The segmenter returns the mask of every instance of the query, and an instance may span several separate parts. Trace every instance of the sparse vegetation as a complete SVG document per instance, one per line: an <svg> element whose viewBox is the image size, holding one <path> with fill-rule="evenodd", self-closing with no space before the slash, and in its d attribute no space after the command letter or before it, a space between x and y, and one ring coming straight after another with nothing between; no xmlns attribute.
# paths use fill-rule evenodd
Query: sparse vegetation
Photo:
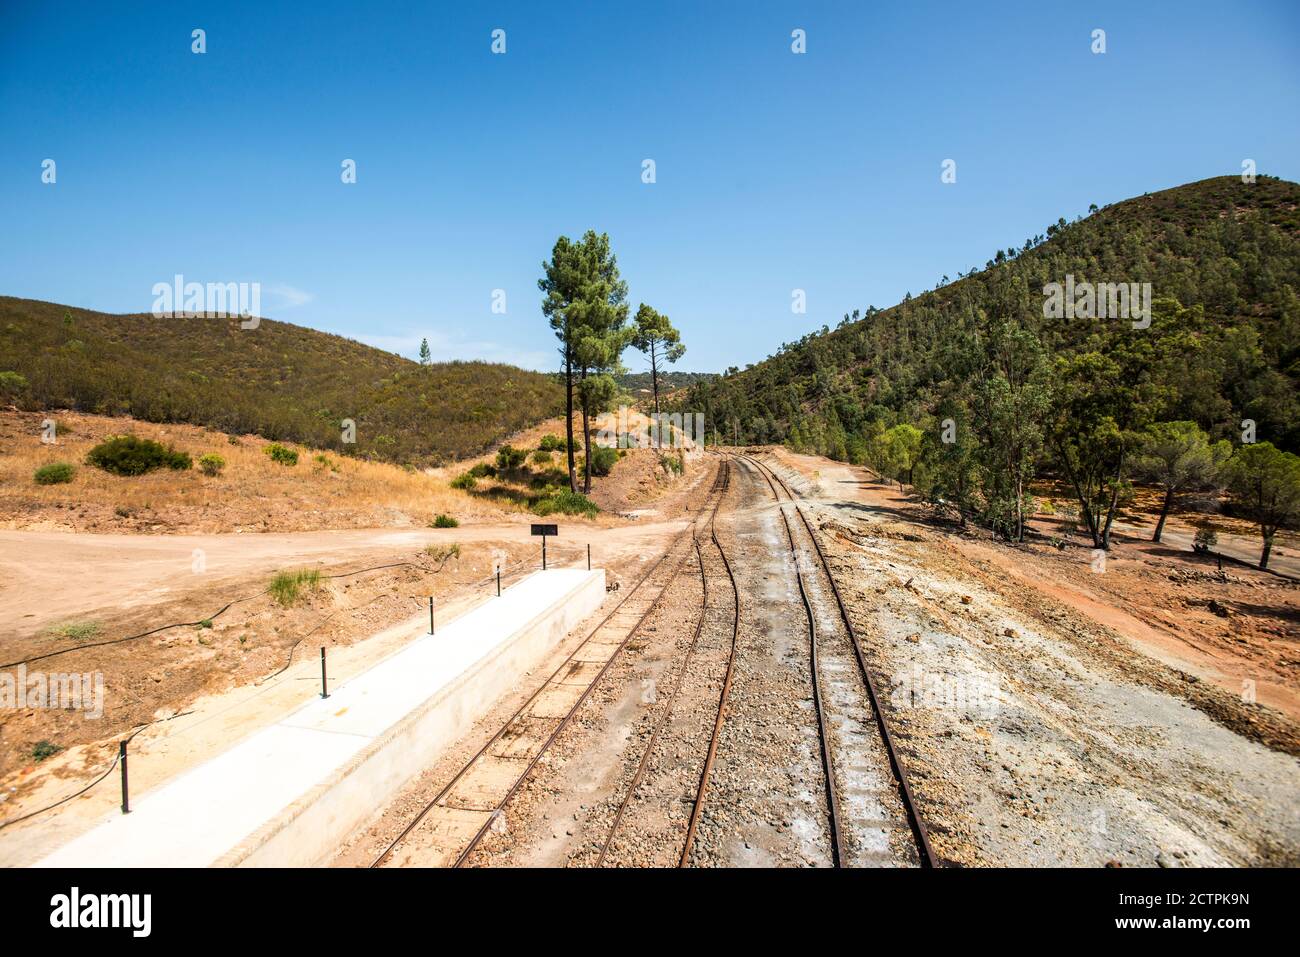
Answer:
<svg viewBox="0 0 1300 957"><path fill-rule="evenodd" d="M312 568L278 572L272 580L268 589L272 598L286 608L296 603L304 591L314 591L319 587L321 580L321 573L319 569Z"/></svg>
<svg viewBox="0 0 1300 957"><path fill-rule="evenodd" d="M48 634L54 637L64 638L75 641L85 641L95 637L100 633L101 627L100 622L87 620L69 622L50 628Z"/></svg>
<svg viewBox="0 0 1300 957"><path fill-rule="evenodd" d="M452 516L445 514L438 514L432 523L432 527L437 528L454 528L459 526L459 521Z"/></svg>
<svg viewBox="0 0 1300 957"><path fill-rule="evenodd" d="M535 498L530 504L530 508L536 515L543 516L558 513L576 515L594 516L599 510L595 503L581 493L572 492L568 489L560 489Z"/></svg>
<svg viewBox="0 0 1300 957"><path fill-rule="evenodd" d="M71 482L75 474L75 468L72 464L64 462L56 462L38 468L34 474L34 480L37 485L45 485L64 484Z"/></svg>
<svg viewBox="0 0 1300 957"><path fill-rule="evenodd" d="M466 471L449 482L451 488L466 491L473 490L477 484L477 480L472 471Z"/></svg>
<svg viewBox="0 0 1300 957"><path fill-rule="evenodd" d="M29 300L0 296L0 356L28 384L13 396L23 410L68 408L77 411L129 416L148 422L176 422L210 426L226 433L258 433L267 439L388 461L438 465L481 453L508 435L557 413L563 402L562 387L549 375L487 362L445 362L428 366L334 335L263 318L255 337L239 329L238 319L124 317ZM65 349L64 311L73 313L80 350ZM342 443L340 422L345 416L357 422L356 444Z"/></svg>
<svg viewBox="0 0 1300 957"><path fill-rule="evenodd" d="M453 558L459 558L460 554L460 546L456 542L448 545L430 545L426 546L425 551L428 556L440 565Z"/></svg>
<svg viewBox="0 0 1300 957"><path fill-rule="evenodd" d="M118 435L98 444L87 453L86 463L118 476L138 476L157 469L166 468L179 471L191 469L192 463L190 455L156 441L132 435Z"/></svg>

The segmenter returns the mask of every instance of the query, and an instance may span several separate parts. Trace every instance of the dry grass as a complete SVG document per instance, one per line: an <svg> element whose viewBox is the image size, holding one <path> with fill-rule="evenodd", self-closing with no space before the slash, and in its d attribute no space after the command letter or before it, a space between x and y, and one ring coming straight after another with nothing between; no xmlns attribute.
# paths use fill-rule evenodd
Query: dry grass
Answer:
<svg viewBox="0 0 1300 957"><path fill-rule="evenodd" d="M295 446L301 452L297 466L280 465L262 451L270 443L256 436L243 436L235 446L225 434L193 426L152 424L132 420L62 412L49 415L59 423L57 445L40 442L42 414L0 412L0 524L13 528L67 528L102 531L169 531L298 530L400 526L424 527L441 512L462 519L500 519L503 509L448 487L447 480L437 473L412 471L388 464L355 460L329 452L321 462L316 450ZM161 470L137 477L118 477L83 464L86 452L99 441L118 433L132 433L177 446L196 460L207 452L221 455L227 463L220 476L204 476L198 468L181 472ZM38 467L60 461L77 465L76 475L69 484L37 486L32 475Z"/></svg>

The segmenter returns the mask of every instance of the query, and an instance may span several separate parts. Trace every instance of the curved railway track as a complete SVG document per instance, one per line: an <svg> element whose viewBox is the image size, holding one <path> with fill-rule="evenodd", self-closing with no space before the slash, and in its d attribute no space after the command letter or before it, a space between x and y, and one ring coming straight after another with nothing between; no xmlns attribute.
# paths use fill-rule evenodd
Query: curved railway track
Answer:
<svg viewBox="0 0 1300 957"><path fill-rule="evenodd" d="M702 811L707 800L708 786L717 752L734 673L740 618L740 597L730 561L717 535L716 528L718 506L714 506L707 527L710 546L717 551L732 594L731 630L726 667L715 713L715 719L704 761L696 786L691 813L680 853L676 855L678 868L688 865ZM701 578L702 595L699 615L667 704L655 723L631 781L621 800L596 862L597 868L604 865L631 801L636 797L664 728L672 719L679 692L686 681L709 611L709 578L704 557L704 550L698 537L694 541ZM729 486L729 462L720 480L723 493Z"/></svg>
<svg viewBox="0 0 1300 957"><path fill-rule="evenodd" d="M781 491L792 506L812 546L827 581L856 662L888 761L915 846L918 860L922 867L942 866L931 845L925 825L920 815L903 765L883 711L873 675L867 665L861 644L815 530L787 482L771 467L750 456L738 456L744 461L752 465L767 482L778 505L782 503ZM816 619L790 521L785 509L780 508L795 566L801 600L807 616L810 639L810 661L827 791L827 801L833 856L836 866L843 866L846 848L843 817L839 804L840 785L837 778L822 696Z"/></svg>
<svg viewBox="0 0 1300 957"><path fill-rule="evenodd" d="M672 564L669 559L688 536L698 556L700 547L692 529L684 531L542 685L517 710L368 866L374 868L397 864L448 864L463 867L543 756L569 724L630 641L637 634L690 556L690 547ZM710 531L728 486L730 461L723 457L711 493L715 499L707 514ZM659 582L654 578L662 572L667 572ZM629 628L626 619L630 616L635 619ZM716 731L709 764L716 746ZM707 780L707 765L700 798ZM560 707L549 707L559 698ZM615 633L603 641L606 631Z"/></svg>

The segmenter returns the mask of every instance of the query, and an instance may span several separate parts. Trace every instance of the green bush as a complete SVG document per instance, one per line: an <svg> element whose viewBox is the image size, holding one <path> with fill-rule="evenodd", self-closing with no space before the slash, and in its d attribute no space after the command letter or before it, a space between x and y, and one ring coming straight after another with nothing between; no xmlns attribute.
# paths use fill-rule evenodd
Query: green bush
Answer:
<svg viewBox="0 0 1300 957"><path fill-rule="evenodd" d="M477 484L477 480L472 470L459 475L449 483L452 488L469 491L473 489Z"/></svg>
<svg viewBox="0 0 1300 957"><path fill-rule="evenodd" d="M218 454L213 453L209 453L200 457L198 461L198 466L204 475L215 477L219 475L226 465L225 459Z"/></svg>
<svg viewBox="0 0 1300 957"><path fill-rule="evenodd" d="M527 458L527 450L517 449L507 443L497 451L496 466L499 471L509 471L517 469L524 464Z"/></svg>
<svg viewBox="0 0 1300 957"><path fill-rule="evenodd" d="M550 451L540 449L533 452L531 456L532 462L537 465L549 465L553 462L553 457Z"/></svg>
<svg viewBox="0 0 1300 957"><path fill-rule="evenodd" d="M594 476L607 476L619 458L617 449L596 446L591 452L591 471Z"/></svg>
<svg viewBox="0 0 1300 957"><path fill-rule="evenodd" d="M287 447L279 443L272 443L264 448L264 452L276 462L286 466L296 466L299 454L296 450Z"/></svg>
<svg viewBox="0 0 1300 957"><path fill-rule="evenodd" d="M1216 547L1218 542L1217 533L1211 526L1202 526L1197 529L1194 537L1193 548L1195 552L1203 554L1208 553Z"/></svg>
<svg viewBox="0 0 1300 957"><path fill-rule="evenodd" d="M25 377L15 371L2 371L0 375L0 395L16 396L27 389L28 383Z"/></svg>
<svg viewBox="0 0 1300 957"><path fill-rule="evenodd" d="M454 517L444 514L438 514L433 523L433 527L438 528L453 528L459 526L459 521Z"/></svg>
<svg viewBox="0 0 1300 957"><path fill-rule="evenodd" d="M565 450L566 446L564 439L559 436L552 434L548 434L543 436L539 443L538 450L548 452Z"/></svg>
<svg viewBox="0 0 1300 957"><path fill-rule="evenodd" d="M34 479L37 485L46 485L70 483L75 473L75 467L69 463L59 462L39 467L34 474Z"/></svg>
<svg viewBox="0 0 1300 957"><path fill-rule="evenodd" d="M538 516L550 515L557 512L565 514L594 516L599 510L595 503L582 494L563 489L532 501L530 508Z"/></svg>
<svg viewBox="0 0 1300 957"><path fill-rule="evenodd" d="M64 748L48 740L41 740L34 745L31 752L31 756L36 762L40 762L64 750Z"/></svg>
<svg viewBox="0 0 1300 957"><path fill-rule="evenodd" d="M495 477L497 473L497 469L488 463L478 463L469 470L468 474L476 478L482 478Z"/></svg>
<svg viewBox="0 0 1300 957"><path fill-rule="evenodd" d="M98 444L87 453L86 463L119 476L137 476L164 467L176 470L187 470L193 465L190 455L155 441L131 435L118 435Z"/></svg>

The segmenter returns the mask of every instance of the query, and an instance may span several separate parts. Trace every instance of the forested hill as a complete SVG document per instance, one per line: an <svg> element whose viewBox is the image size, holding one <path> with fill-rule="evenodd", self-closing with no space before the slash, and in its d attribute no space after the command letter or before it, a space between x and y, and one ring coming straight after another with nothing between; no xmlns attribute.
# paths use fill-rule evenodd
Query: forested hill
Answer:
<svg viewBox="0 0 1300 957"><path fill-rule="evenodd" d="M552 376L505 365L480 362L449 362L424 365L349 339L264 318L256 329L241 329L237 319L155 317L151 315L113 315L43 302L0 296L0 405L10 401L25 409L66 408L108 415L128 415L148 421L198 424L233 433L251 433L406 464L434 464L482 452L511 433L561 411L564 391ZM342 421L355 422L355 443L342 442Z"/></svg>
<svg viewBox="0 0 1300 957"><path fill-rule="evenodd" d="M1119 427L1139 427L1148 419L1192 419L1214 437L1236 437L1243 418L1255 420L1259 438L1294 452L1300 444L1300 185L1270 177L1246 185L1239 177L1219 177L1112 204L1068 224L1064 217L1019 247L998 251L984 268L886 309L856 310L833 330L823 327L753 367L696 385L682 402L728 433L737 425L743 441L771 441L858 462L868 458L868 440L882 428L905 422L932 433L942 418L974 421L975 388L1014 351L1027 363L1041 352L1048 361L1049 408L1064 415L1075 376L1093 381L1095 405L1106 405L1105 381L1115 379L1117 405L1111 411ZM1044 285L1064 281L1069 273L1077 283L1150 282L1155 305L1152 328L1137 331L1125 320L1044 318ZM1134 408L1124 407L1124 392L1140 387L1148 393Z"/></svg>

